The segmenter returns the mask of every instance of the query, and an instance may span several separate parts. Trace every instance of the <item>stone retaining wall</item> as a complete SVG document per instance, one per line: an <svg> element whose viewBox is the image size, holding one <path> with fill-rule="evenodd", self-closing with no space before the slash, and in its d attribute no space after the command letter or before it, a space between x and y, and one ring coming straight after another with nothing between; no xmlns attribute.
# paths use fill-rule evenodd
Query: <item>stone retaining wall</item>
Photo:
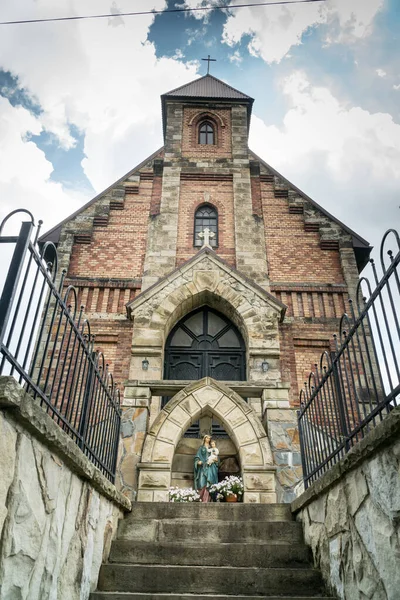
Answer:
<svg viewBox="0 0 400 600"><path fill-rule="evenodd" d="M305 539L312 549L315 563L322 571L325 581L342 600L368 599L379 600L399 600L400 594L400 407L398 407L345 456L339 463L292 503L292 510L303 524Z"/></svg>
<svg viewBox="0 0 400 600"><path fill-rule="evenodd" d="M118 521L130 507L130 503L89 461L71 439L11 377L0 377L0 600L87 600L91 591L95 590L101 561L107 559L112 539L115 535Z"/></svg>

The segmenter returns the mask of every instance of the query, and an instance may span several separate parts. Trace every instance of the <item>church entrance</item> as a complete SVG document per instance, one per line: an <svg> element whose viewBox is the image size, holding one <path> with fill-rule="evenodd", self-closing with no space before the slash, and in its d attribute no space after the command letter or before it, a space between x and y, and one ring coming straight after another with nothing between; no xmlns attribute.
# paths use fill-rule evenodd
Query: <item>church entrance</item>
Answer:
<svg viewBox="0 0 400 600"><path fill-rule="evenodd" d="M208 376L220 381L236 381L245 379L245 347L243 339L236 327L224 316L207 307L203 307L186 316L175 327L171 332L167 340L165 352L165 379L176 380L197 380Z"/></svg>
<svg viewBox="0 0 400 600"><path fill-rule="evenodd" d="M240 332L225 316L205 306L185 316L174 328L168 337L165 350L164 378L172 380L198 380L206 376L221 381L237 381L244 380L246 375L245 362L245 344ZM209 432L218 442L221 461L220 478L240 471L236 447L230 439L221 422L211 414L205 414L189 427L177 447L173 462L172 484L182 487L192 484L193 470L193 457L197 450L202 433ZM170 400L163 397L163 406Z"/></svg>
<svg viewBox="0 0 400 600"><path fill-rule="evenodd" d="M173 329L168 337L165 350L164 378L171 380L198 380L207 376L220 381L239 381L245 379L245 344L239 331L226 317L206 306L205 306L185 316ZM215 437L228 437L220 423L215 418L211 424L203 423L203 429L207 429ZM199 438L201 426L198 422L190 426L184 437ZM169 398L165 396L162 401L162 407L168 402Z"/></svg>

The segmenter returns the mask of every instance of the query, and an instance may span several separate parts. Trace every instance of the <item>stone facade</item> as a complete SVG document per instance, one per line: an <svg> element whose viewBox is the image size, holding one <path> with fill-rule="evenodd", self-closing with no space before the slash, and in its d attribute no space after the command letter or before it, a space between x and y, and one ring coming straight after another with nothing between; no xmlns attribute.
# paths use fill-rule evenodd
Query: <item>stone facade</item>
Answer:
<svg viewBox="0 0 400 600"><path fill-rule="evenodd" d="M292 509L303 524L306 543L311 546L315 563L321 570L326 581L332 590L343 600L353 600L357 598L366 598L376 600L395 600L399 599L400 581L399 563L400 559L400 408L396 408L383 422L379 424L336 465L292 504Z"/></svg>
<svg viewBox="0 0 400 600"><path fill-rule="evenodd" d="M1 542L0 559L0 600L87 600L96 586L101 562L107 559L112 540L116 534L118 521L130 506L129 501L119 493L91 463L54 421L22 391L12 378L1 377L0 382L0 527Z"/></svg>

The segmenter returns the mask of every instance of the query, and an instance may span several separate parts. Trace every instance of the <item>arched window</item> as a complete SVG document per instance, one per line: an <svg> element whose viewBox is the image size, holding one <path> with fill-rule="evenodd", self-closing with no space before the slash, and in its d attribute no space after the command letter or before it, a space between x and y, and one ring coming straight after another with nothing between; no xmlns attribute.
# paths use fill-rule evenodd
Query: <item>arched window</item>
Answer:
<svg viewBox="0 0 400 600"><path fill-rule="evenodd" d="M218 247L218 215L216 209L210 205L202 205L196 210L194 222L194 247L201 247L204 242L204 232L206 228L214 235L209 237L209 243L211 247Z"/></svg>
<svg viewBox="0 0 400 600"><path fill-rule="evenodd" d="M203 121L199 127L199 144L206 145L213 145L215 142L214 128L213 124L209 121Z"/></svg>

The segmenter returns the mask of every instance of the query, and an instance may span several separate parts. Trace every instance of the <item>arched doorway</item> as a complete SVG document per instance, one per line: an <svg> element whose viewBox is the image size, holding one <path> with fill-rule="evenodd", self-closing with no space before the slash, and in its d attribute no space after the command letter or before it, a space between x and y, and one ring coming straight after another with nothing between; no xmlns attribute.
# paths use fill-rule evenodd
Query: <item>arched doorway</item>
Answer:
<svg viewBox="0 0 400 600"><path fill-rule="evenodd" d="M225 316L205 306L185 316L172 330L167 339L165 350L164 378L172 380L197 380L207 376L220 381L237 381L245 379L245 346L242 336L235 326Z"/></svg>
<svg viewBox="0 0 400 600"><path fill-rule="evenodd" d="M276 503L275 484L275 469L268 437L259 419L238 394L224 384L208 377L191 383L171 398L168 411L162 410L155 420L145 438L142 455L142 461L139 465L139 481L138 500L147 502L156 501L168 501L168 491L170 486L187 487L193 485L193 450L189 447L181 454L182 460L187 462L187 468L177 469L176 461L179 447L183 441L182 434L188 426L208 411L224 423L238 455L245 486L245 502Z"/></svg>
<svg viewBox="0 0 400 600"><path fill-rule="evenodd" d="M172 380L198 380L208 376L219 381L237 381L245 379L245 344L240 333L230 320L220 313L207 306L203 306L185 316L172 330L167 339L165 351L164 378ZM236 449L220 420L211 414L204 414L200 419L189 426L177 448L173 463L174 478L173 483L179 485L179 477L183 478L183 484L191 483L193 455L197 451L198 440L205 431L211 433L214 438L219 438L219 447L221 459L220 476L239 472L239 463ZM163 407L170 399L163 398Z"/></svg>

